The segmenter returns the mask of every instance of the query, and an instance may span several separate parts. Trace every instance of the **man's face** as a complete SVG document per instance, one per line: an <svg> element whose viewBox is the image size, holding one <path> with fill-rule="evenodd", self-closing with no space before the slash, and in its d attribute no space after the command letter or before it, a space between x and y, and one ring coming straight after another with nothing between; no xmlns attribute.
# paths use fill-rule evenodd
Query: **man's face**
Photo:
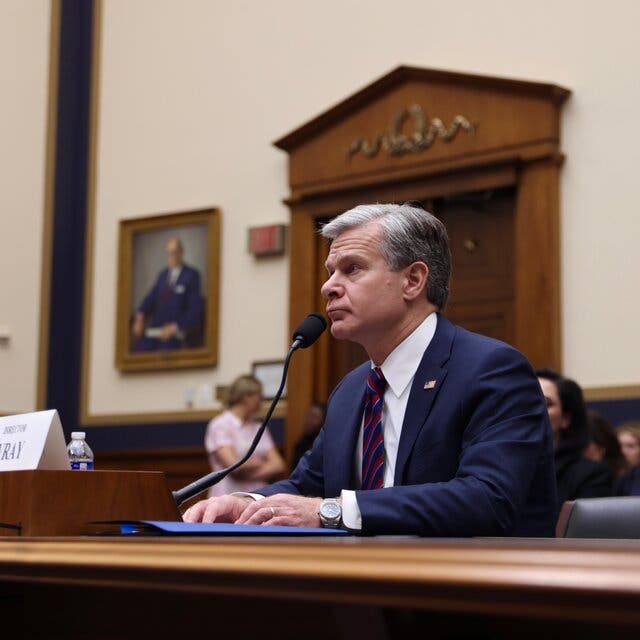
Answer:
<svg viewBox="0 0 640 640"><path fill-rule="evenodd" d="M331 322L331 333L335 338L346 339L360 343L366 348L379 336L395 332L406 312L406 304L402 293L406 282L404 270L392 271L379 251L383 229L376 223L370 223L342 232L332 243L326 265L329 277L322 287L321 293L327 300L326 310Z"/></svg>
<svg viewBox="0 0 640 640"><path fill-rule="evenodd" d="M176 239L172 239L167 242L166 248L168 267L172 269L181 265L182 263L182 249L180 243Z"/></svg>

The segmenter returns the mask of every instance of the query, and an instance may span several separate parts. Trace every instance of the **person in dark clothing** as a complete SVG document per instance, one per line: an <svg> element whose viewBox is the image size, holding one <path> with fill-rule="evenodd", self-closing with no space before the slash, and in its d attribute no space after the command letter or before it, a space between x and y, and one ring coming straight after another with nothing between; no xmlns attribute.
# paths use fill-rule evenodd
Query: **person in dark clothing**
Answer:
<svg viewBox="0 0 640 640"><path fill-rule="evenodd" d="M618 480L627 468L627 464L622 452L615 429L602 415L597 412L592 410L587 410L587 420L589 441L583 453L583 457L592 460L606 464L612 472L614 480Z"/></svg>
<svg viewBox="0 0 640 640"><path fill-rule="evenodd" d="M581 388L575 381L568 379L551 369L540 369L536 372L545 398L553 434L558 500L558 511L566 501L584 498L605 497L613 495L613 474L605 464L583 458L583 452L589 441L586 409Z"/></svg>
<svg viewBox="0 0 640 640"><path fill-rule="evenodd" d="M326 412L326 404L314 401L309 407L305 415L302 434L296 443L291 464L291 470L295 469L300 459L312 446L324 423Z"/></svg>
<svg viewBox="0 0 640 640"><path fill-rule="evenodd" d="M636 466L627 470L620 478L616 484L615 493L618 496L640 496L640 466Z"/></svg>

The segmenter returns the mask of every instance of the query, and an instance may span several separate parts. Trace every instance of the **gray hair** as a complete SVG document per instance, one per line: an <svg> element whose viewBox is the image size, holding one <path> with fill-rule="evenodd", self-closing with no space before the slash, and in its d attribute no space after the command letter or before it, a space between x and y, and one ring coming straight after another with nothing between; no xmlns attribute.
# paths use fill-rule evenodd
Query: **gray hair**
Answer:
<svg viewBox="0 0 640 640"><path fill-rule="evenodd" d="M417 261L426 263L429 270L426 289L426 298L439 309L444 309L449 293L449 286L451 274L451 256L446 229L441 221L430 213L419 207L407 203L402 205L394 204L380 204L360 205L338 216L322 227L322 236L331 241L346 230L375 222L381 226L383 234L380 250L390 269L396 271L404 268Z"/></svg>

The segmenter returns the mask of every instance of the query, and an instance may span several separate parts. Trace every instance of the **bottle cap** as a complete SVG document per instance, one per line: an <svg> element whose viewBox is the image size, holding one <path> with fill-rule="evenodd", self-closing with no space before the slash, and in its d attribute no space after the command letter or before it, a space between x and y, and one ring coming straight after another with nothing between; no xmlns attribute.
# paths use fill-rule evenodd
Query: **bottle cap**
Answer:
<svg viewBox="0 0 640 640"><path fill-rule="evenodd" d="M74 439L84 439L86 434L85 432L72 432L71 434L71 438Z"/></svg>

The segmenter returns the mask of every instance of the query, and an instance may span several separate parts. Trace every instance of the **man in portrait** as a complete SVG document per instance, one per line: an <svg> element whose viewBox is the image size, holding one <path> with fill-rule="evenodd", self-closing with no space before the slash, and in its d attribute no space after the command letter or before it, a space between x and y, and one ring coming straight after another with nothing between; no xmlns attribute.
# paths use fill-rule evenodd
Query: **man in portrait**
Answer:
<svg viewBox="0 0 640 640"><path fill-rule="evenodd" d="M134 340L133 351L138 352L162 350L172 350L200 346L202 342L203 316L203 302L200 289L200 274L196 269L184 263L183 258L184 249L179 236L172 236L166 242L167 267L160 272L152 288L146 295L134 313L132 331Z"/></svg>

